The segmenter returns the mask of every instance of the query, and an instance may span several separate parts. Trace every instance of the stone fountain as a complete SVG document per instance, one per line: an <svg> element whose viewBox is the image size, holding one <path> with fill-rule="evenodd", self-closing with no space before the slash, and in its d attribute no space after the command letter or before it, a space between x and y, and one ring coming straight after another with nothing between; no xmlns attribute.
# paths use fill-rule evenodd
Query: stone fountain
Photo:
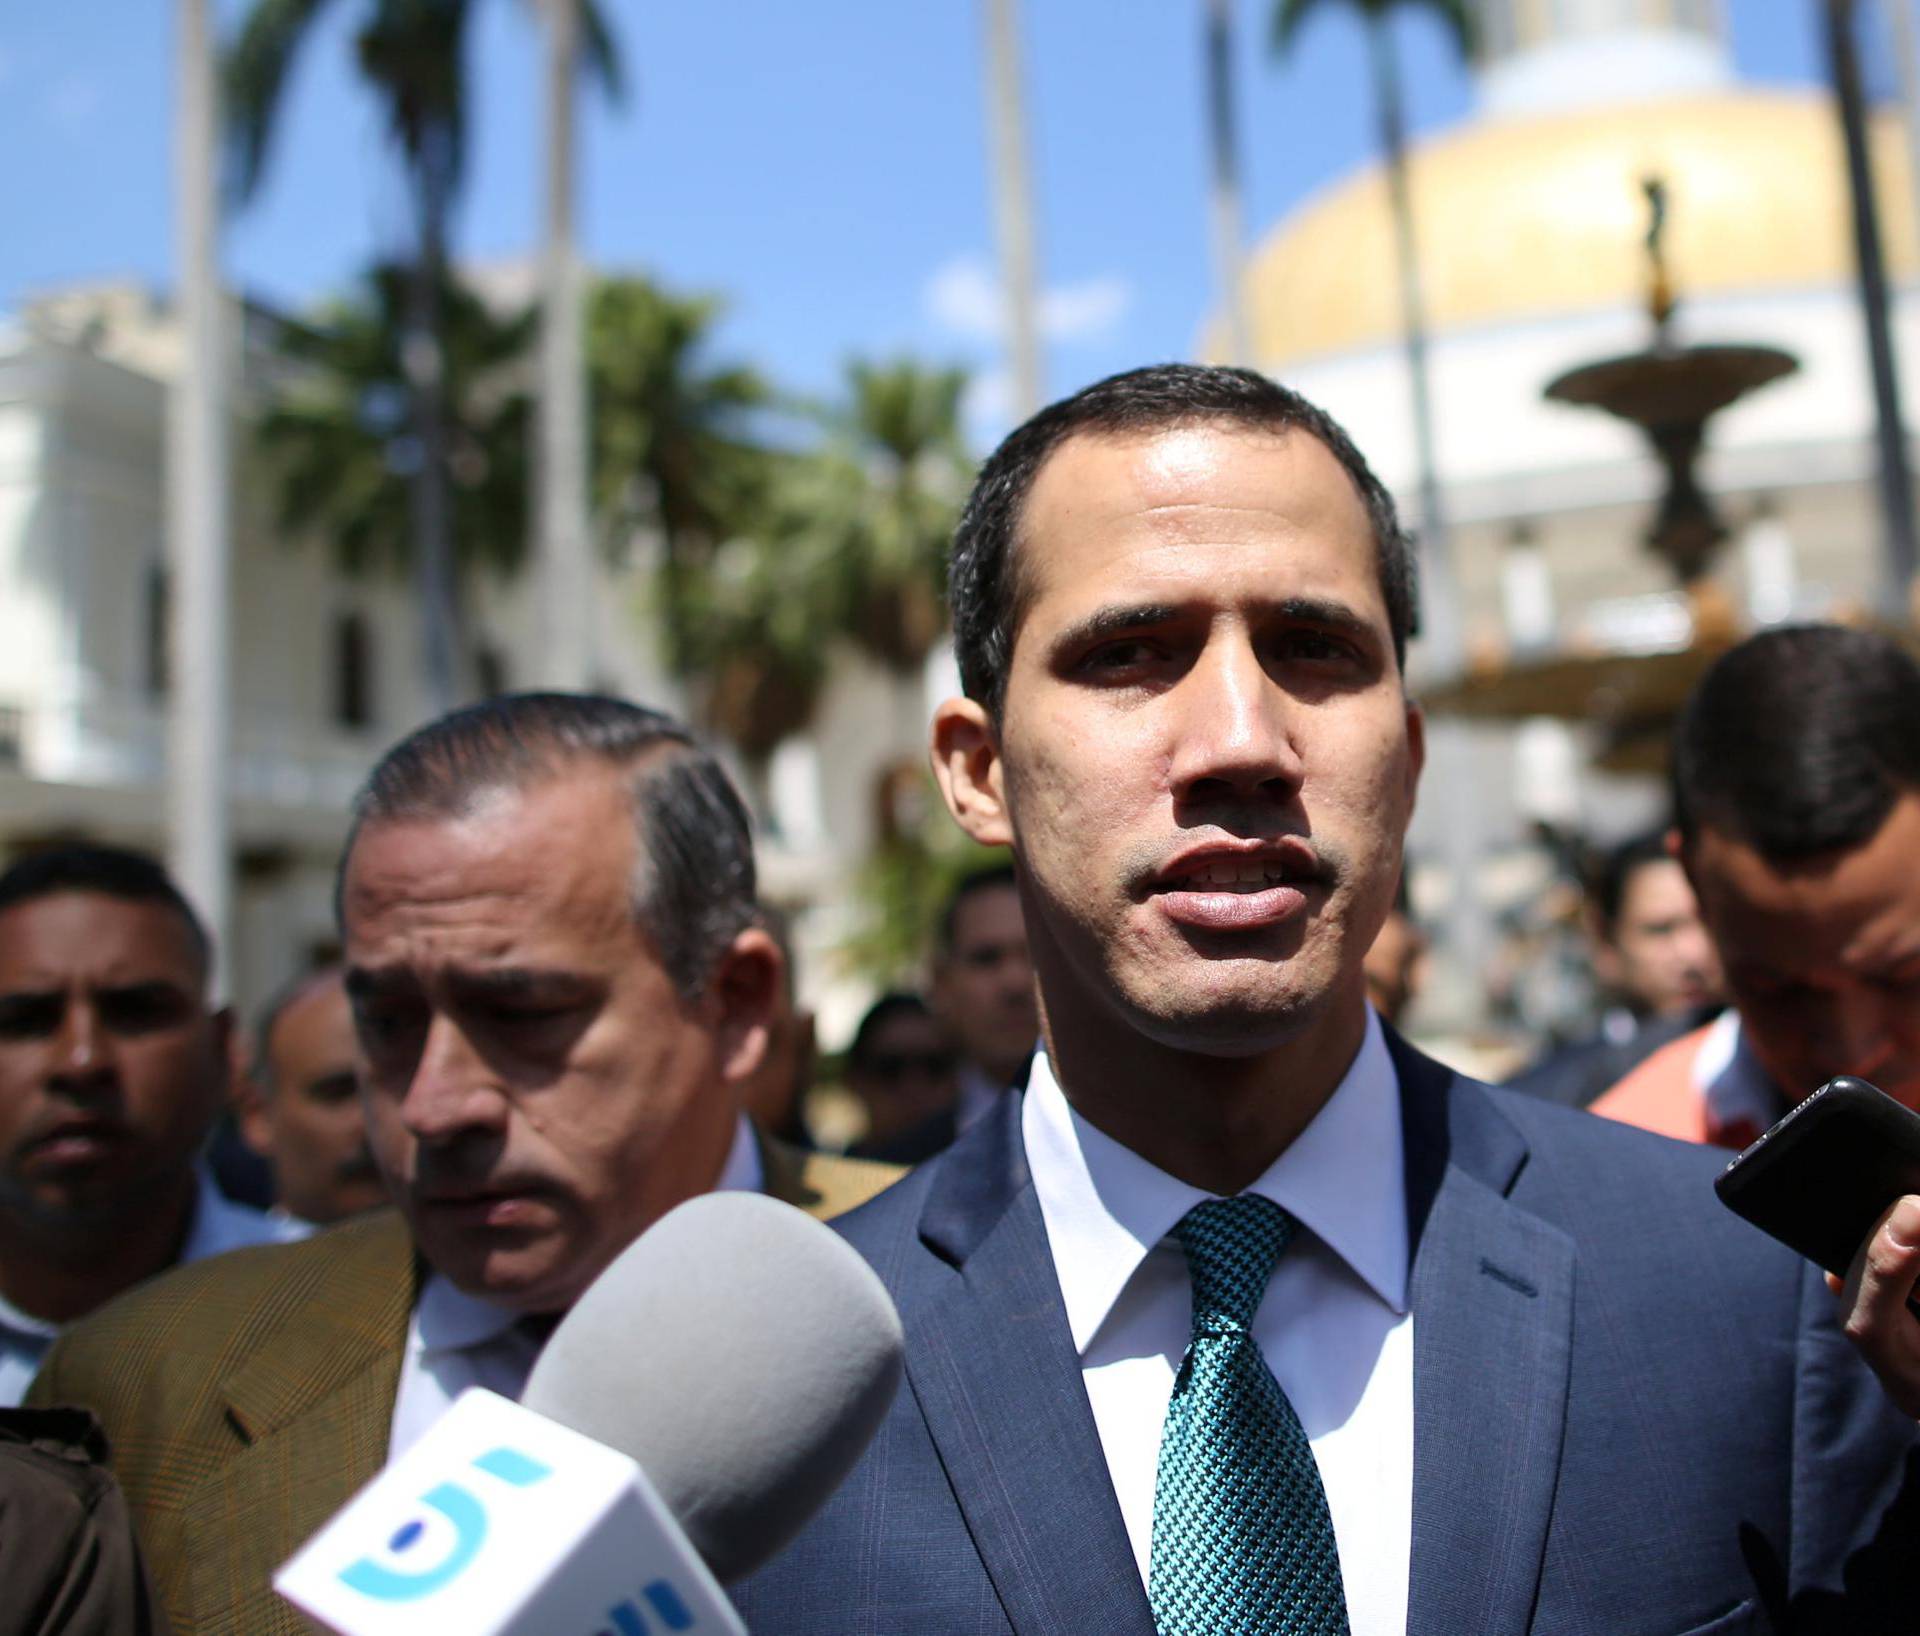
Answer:
<svg viewBox="0 0 1920 1636"><path fill-rule="evenodd" d="M1646 243L1650 266L1648 306L1653 322L1652 344L1642 351L1585 364L1556 377L1543 390L1549 400L1602 410L1640 427L1665 471L1666 486L1654 518L1644 537L1647 546L1670 565L1681 585L1691 587L1702 578L1727 530L1712 500L1699 483L1695 468L1711 418L1757 389L1798 370L1798 359L1784 350L1755 344L1680 344L1673 335L1674 291L1664 255L1665 185L1657 176L1643 180L1651 217Z"/></svg>

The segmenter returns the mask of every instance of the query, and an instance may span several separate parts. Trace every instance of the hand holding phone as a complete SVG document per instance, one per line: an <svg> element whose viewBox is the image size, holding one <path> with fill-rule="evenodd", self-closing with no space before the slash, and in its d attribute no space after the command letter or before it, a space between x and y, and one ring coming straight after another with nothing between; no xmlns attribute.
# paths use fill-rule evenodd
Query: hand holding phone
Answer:
<svg viewBox="0 0 1920 1636"><path fill-rule="evenodd" d="M1920 1287L1920 1196L1908 1195L1889 1208L1861 1248L1844 1280L1828 1273L1828 1284L1840 1298L1843 1326L1896 1404L1908 1415L1920 1420L1920 1306L1916 1306L1916 1287Z"/></svg>
<svg viewBox="0 0 1920 1636"><path fill-rule="evenodd" d="M1845 1075L1822 1086L1732 1161L1716 1182L1718 1197L1738 1214L1824 1268L1840 1301L1845 1329L1902 1411L1920 1418L1920 1308L1914 1301L1920 1282L1920 1117L1864 1081Z"/></svg>

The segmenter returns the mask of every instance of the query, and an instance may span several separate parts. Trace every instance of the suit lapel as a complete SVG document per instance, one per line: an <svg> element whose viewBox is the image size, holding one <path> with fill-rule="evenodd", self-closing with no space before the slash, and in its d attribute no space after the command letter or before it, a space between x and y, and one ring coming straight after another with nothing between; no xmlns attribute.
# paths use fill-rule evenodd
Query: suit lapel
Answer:
<svg viewBox="0 0 1920 1636"><path fill-rule="evenodd" d="M219 1609L218 1619L203 1617L192 1627L203 1636L292 1636L315 1629L270 1589L271 1573L383 1466L410 1315L418 1292L419 1273L406 1232L396 1215L391 1228L347 1247L297 1317L285 1324L223 1387L228 1420L244 1446L224 1461L188 1504L185 1528L192 1543L192 1599L195 1609Z"/></svg>
<svg viewBox="0 0 1920 1636"><path fill-rule="evenodd" d="M1538 1587L1560 1458L1570 1366L1574 1261L1571 1240L1507 1198L1528 1156L1524 1139L1478 1087L1458 1079L1395 1042L1405 1121L1413 1263L1410 1298L1414 1319L1414 1490L1408 1636L1451 1636L1466 1629L1488 1636L1517 1636L1528 1628Z"/></svg>
<svg viewBox="0 0 1920 1636"><path fill-rule="evenodd" d="M908 1377L974 1542L1011 1624L1020 1636L1076 1636L1095 1630L1114 1636L1153 1636L1154 1628L1081 1377L1036 1197L1029 1182L1020 1140L1018 1096L1010 1096L943 1160L922 1216L922 1240L954 1270L943 1287L906 1314L921 1339L909 1352Z"/></svg>

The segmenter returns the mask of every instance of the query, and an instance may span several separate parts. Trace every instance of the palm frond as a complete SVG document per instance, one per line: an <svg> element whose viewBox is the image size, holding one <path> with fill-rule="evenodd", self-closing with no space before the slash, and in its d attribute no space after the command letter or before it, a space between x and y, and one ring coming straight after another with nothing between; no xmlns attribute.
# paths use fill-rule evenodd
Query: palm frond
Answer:
<svg viewBox="0 0 1920 1636"><path fill-rule="evenodd" d="M222 66L227 185L235 201L244 202L254 195L262 179L285 84L293 62L312 25L329 0L257 0Z"/></svg>
<svg viewBox="0 0 1920 1636"><path fill-rule="evenodd" d="M1355 12L1371 22L1383 23L1397 2L1409 10L1424 10L1434 15L1462 56L1471 56L1477 47L1477 26L1471 0L1344 0ZM1274 56L1288 55L1304 22L1329 0L1275 0L1268 39Z"/></svg>
<svg viewBox="0 0 1920 1636"><path fill-rule="evenodd" d="M583 66L598 82L610 101L617 105L624 102L627 92L626 70L617 42L599 5L593 0L580 0L581 57Z"/></svg>

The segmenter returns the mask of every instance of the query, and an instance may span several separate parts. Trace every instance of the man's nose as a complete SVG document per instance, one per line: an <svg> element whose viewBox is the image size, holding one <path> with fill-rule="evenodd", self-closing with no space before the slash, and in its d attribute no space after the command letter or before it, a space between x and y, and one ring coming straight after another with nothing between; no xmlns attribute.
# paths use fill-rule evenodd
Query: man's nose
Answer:
<svg viewBox="0 0 1920 1636"><path fill-rule="evenodd" d="M1244 632L1216 637L1172 691L1169 730L1173 736L1169 761L1170 783L1176 799L1192 801L1269 793L1291 798L1300 783L1303 766L1290 732L1295 705L1264 667Z"/></svg>
<svg viewBox="0 0 1920 1636"><path fill-rule="evenodd" d="M403 1124L421 1143L442 1143L473 1131L498 1129L504 1122L507 1101L484 1062L460 1028L450 1019L439 1015L431 1022L420 1054L402 1098L400 1111Z"/></svg>
<svg viewBox="0 0 1920 1636"><path fill-rule="evenodd" d="M1848 1073L1871 1080L1892 1049L1896 1033L1895 1018L1888 1016L1892 997L1865 992L1842 994L1834 1003L1825 1020L1823 1057L1832 1073ZM1786 1087L1790 1096L1805 1096L1816 1086Z"/></svg>
<svg viewBox="0 0 1920 1636"><path fill-rule="evenodd" d="M70 1094L95 1090L111 1081L116 1067L112 1038L102 1024L98 1009L85 997L74 999L64 1010L59 1031L55 1037L52 1070L49 1077L54 1087Z"/></svg>

